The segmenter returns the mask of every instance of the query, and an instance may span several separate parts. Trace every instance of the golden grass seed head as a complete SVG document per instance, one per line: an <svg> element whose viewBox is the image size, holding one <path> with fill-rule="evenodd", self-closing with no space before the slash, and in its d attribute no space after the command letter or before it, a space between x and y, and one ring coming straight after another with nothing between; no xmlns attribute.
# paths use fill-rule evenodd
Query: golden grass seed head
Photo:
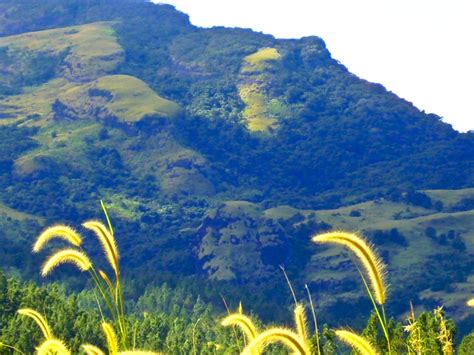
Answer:
<svg viewBox="0 0 474 355"><path fill-rule="evenodd" d="M82 239L80 235L72 228L68 226L64 225L56 225L48 228L41 233L38 237L33 247L33 252L37 253L38 252L43 249L43 248L51 239L58 238L62 239L67 242L75 246L79 247L82 243Z"/></svg>
<svg viewBox="0 0 474 355"><path fill-rule="evenodd" d="M45 277L50 273L58 266L64 263L70 263L74 265L81 271L87 271L92 267L92 263L85 253L74 249L64 249L55 253L48 258L44 264L41 271L41 276Z"/></svg>
<svg viewBox="0 0 474 355"><path fill-rule="evenodd" d="M107 285L107 286L112 294L115 292L114 289L114 287L110 279L104 271L99 269L98 272L100 276L104 281Z"/></svg>
<svg viewBox="0 0 474 355"><path fill-rule="evenodd" d="M102 350L95 346L90 344L83 344L82 347L86 354L89 355L105 355L105 354Z"/></svg>
<svg viewBox="0 0 474 355"><path fill-rule="evenodd" d="M242 330L249 342L250 342L256 338L258 334L258 331L252 320L248 317L242 314L238 313L234 313L225 317L221 322L221 326L238 326Z"/></svg>
<svg viewBox="0 0 474 355"><path fill-rule="evenodd" d="M67 347L66 346L61 340L55 339L49 339L45 341L37 348L37 355L50 355L54 354L59 355L69 355L71 354Z"/></svg>
<svg viewBox="0 0 474 355"><path fill-rule="evenodd" d="M105 225L98 221L90 221L83 223L84 227L94 232L98 238L102 246L105 255L109 263L113 269L116 275L119 275L119 254L115 239L112 234Z"/></svg>
<svg viewBox="0 0 474 355"><path fill-rule="evenodd" d="M295 307L294 312L294 318L297 331L298 335L305 341L308 341L309 337L308 338L307 323L307 319L305 309L303 305L299 304Z"/></svg>
<svg viewBox="0 0 474 355"><path fill-rule="evenodd" d="M18 314L23 315L29 317L35 321L35 322L39 327L43 335L46 340L53 339L53 336L50 328L45 318L38 312L32 309L28 308L22 308L24 309L19 309L17 312Z"/></svg>
<svg viewBox="0 0 474 355"><path fill-rule="evenodd" d="M325 233L313 236L312 241L316 243L332 243L339 244L349 249L358 257L367 273L376 302L381 305L386 302L386 296L388 287L386 283L386 267L381 258L377 254L374 247L362 237L357 235L357 234L340 231Z"/></svg>
<svg viewBox="0 0 474 355"><path fill-rule="evenodd" d="M150 351L135 350L133 351L124 351L117 354L119 355L161 355L161 353Z"/></svg>
<svg viewBox="0 0 474 355"><path fill-rule="evenodd" d="M109 323L105 322L102 323L102 328L105 335L109 351L109 354L114 355L118 354L119 350L117 336L113 328Z"/></svg>
<svg viewBox="0 0 474 355"><path fill-rule="evenodd" d="M263 351L265 347L273 343L279 342L283 344L292 350L294 354L305 355L310 355L310 350L303 339L297 334L291 330L284 328L274 327L267 330L261 333L242 350L242 355L247 355L254 354L256 349Z"/></svg>
<svg viewBox="0 0 474 355"><path fill-rule="evenodd" d="M343 342L358 350L362 355L377 355L378 353L372 345L368 340L350 331L341 329L335 331L336 336Z"/></svg>

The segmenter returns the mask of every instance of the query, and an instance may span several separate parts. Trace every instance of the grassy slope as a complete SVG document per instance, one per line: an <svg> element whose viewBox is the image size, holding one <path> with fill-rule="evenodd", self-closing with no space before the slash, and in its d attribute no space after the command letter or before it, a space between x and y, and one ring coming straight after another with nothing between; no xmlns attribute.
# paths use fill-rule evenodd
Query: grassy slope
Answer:
<svg viewBox="0 0 474 355"><path fill-rule="evenodd" d="M73 87L60 96L61 101L78 112L83 113L87 117L93 111L97 111L98 109L107 110L107 114L117 117L120 120L126 122L135 122L147 116L156 115L167 117L175 117L180 111L180 107L174 102L164 99L159 96L142 81L134 77L125 75L113 75L102 77L90 83L80 86ZM107 92L111 95L111 99L106 99L104 103L100 101L97 103L92 100L90 92L91 89L96 89Z"/></svg>
<svg viewBox="0 0 474 355"><path fill-rule="evenodd" d="M68 90L83 82L95 79L114 70L122 60L123 52L114 35L111 22L97 23L29 33L13 36L0 38L0 46L7 46L13 50L21 50L38 51L56 54L65 53L64 62L58 70L57 77L39 86L23 88L23 94L0 98L0 105L2 112L14 117L0 121L0 124L10 124L14 122L22 122L30 124L39 120L39 124L52 117L51 106L60 93Z"/></svg>
<svg viewBox="0 0 474 355"><path fill-rule="evenodd" d="M19 221L31 220L35 220L41 223L43 219L33 215L29 214L13 209L5 204L0 202L0 215L4 215L8 218Z"/></svg>
<svg viewBox="0 0 474 355"><path fill-rule="evenodd" d="M467 248L463 253L474 254L474 210L459 212L441 212L394 202L379 200L331 210L300 210L287 206L282 206L264 211L268 218L287 220L300 213L307 220L312 218L328 223L335 229L366 233L378 230L388 231L395 228L407 238L408 247L394 244L376 245L381 253L389 252L389 278L393 297L397 297L397 290L416 288L416 281L428 272L426 264L429 258L435 258L441 253L449 251L449 247L439 244L425 235L425 228L434 227L439 235L453 230L459 233ZM344 283L351 281L359 282L357 271L349 261L349 254L339 247L315 246L310 260L303 273L306 282L314 282L325 285L329 288L320 292L321 305L330 305L339 300L343 299L347 301L354 300L363 295L362 287L355 293L353 288L345 290ZM451 290L432 291L428 289L419 291L418 295L423 300L446 305L453 316L462 318L470 314L464 306L465 301L474 294L474 277L470 277L467 281L460 283L451 282ZM450 200L453 204L464 198L472 196L473 189L464 189L460 190L429 190L430 196L440 198L446 205ZM360 211L361 217L350 216L350 211Z"/></svg>
<svg viewBox="0 0 474 355"><path fill-rule="evenodd" d="M41 129L35 137L40 144L39 146L23 155L15 161L15 172L21 176L30 175L45 168L39 158L53 158L58 167L65 166L73 166L85 171L87 171L88 163L82 153L86 150L87 143L84 139L89 136L96 137L101 127L97 122L85 121L87 122L78 122L66 124L57 122L44 124Z"/></svg>
<svg viewBox="0 0 474 355"><path fill-rule="evenodd" d="M50 53L58 53L67 52L65 60L67 64L62 73L67 78L74 81L83 81L92 79L111 71L115 69L118 63L122 60L123 50L117 42L112 28L113 22L99 22L90 24L28 33L9 37L0 38L0 46L9 46L14 48L25 49Z"/></svg>
<svg viewBox="0 0 474 355"><path fill-rule="evenodd" d="M264 132L268 132L278 127L278 119L269 111L270 100L267 96L265 90L265 86L269 76L266 72L272 62L280 59L280 55L275 48L264 48L244 58L243 65L241 69L241 74L242 78L239 87L239 95L246 106L243 114L244 118L247 122L247 126L250 131Z"/></svg>
<svg viewBox="0 0 474 355"><path fill-rule="evenodd" d="M450 208L454 206L458 203L463 199L468 199L474 198L474 187L469 189L449 190L425 190L424 192L433 200L440 200L443 204L445 208Z"/></svg>

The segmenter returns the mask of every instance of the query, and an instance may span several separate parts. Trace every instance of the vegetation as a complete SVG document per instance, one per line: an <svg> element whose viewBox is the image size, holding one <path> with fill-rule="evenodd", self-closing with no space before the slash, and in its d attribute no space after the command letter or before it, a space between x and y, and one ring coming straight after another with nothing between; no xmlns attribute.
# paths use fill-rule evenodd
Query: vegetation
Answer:
<svg viewBox="0 0 474 355"><path fill-rule="evenodd" d="M158 354L152 351L134 350L143 331L156 333L157 329L147 328L148 313L143 314L143 322L134 317L126 317L119 263L119 253L113 230L106 208L102 205L109 227L97 221L86 222L82 225L96 234L108 262L115 275L113 281L102 269L97 269L82 249L83 237L68 226L59 225L47 228L38 237L33 247L33 252L39 252L54 239L60 239L71 246L52 254L43 265L41 273L45 277L57 266L64 263L71 263L81 271L89 271L99 294L88 291L82 295L88 298L90 302L96 299L99 313L93 315L78 309L78 299L73 297L65 303L69 308L64 309L61 304L66 296L57 293L57 287L45 293L33 286L25 289L18 288L18 284L0 274L0 300L3 310L1 314L2 333L0 344L0 351L7 353L12 350L22 353L22 347L31 349L38 336L9 338L11 330L23 336L34 330L40 331L43 339L36 347L37 354L70 354L69 346L62 339L66 338L77 343L71 347L79 346L88 354L104 354L100 347L82 342L86 339L97 338L98 316L102 319L100 323L110 354ZM244 339L242 348L240 336L234 328L233 333L214 330L213 336L222 334L224 344L196 336L197 326L204 318L198 317L192 325L191 348L193 353L225 353L238 351L243 354L262 354L270 344L279 343L298 354L331 354L338 349L336 339L363 354L371 355L381 353L437 353L445 355L454 354L454 327L451 321L446 319L442 307L436 308L432 315L424 312L416 318L412 307L405 328L407 335L400 331L402 325L386 318L384 307L387 295L385 267L372 246L359 236L344 232L331 232L314 236L312 240L317 243L334 243L343 245L355 254L367 273L360 273L368 294L373 303L374 310L362 335L343 329L333 330L333 337L324 332L320 335L316 319L316 312L308 288L308 293L314 321L314 336L310 336L304 304L298 302L291 284L284 270L295 303L294 316L295 330L282 327L271 327L263 330L244 314L241 303L237 312L226 316L221 322L222 326L240 328ZM36 303L45 302L63 317L57 319L61 326L72 327L62 331L64 338L56 337L45 316L31 308L16 308L24 302ZM31 318L38 328L18 327L18 321L23 324L15 314ZM460 351L469 351L469 336L461 342ZM183 351L185 344L166 349L171 352ZM172 334L173 341L178 341L177 334ZM171 318L175 325L179 318ZM77 318L82 313L89 316ZM163 293L159 292L154 295L161 297ZM67 332L75 329L77 334ZM380 330L385 337L378 336ZM371 282L369 288L366 278ZM155 322L150 325L159 327ZM120 331L116 335L115 327ZM102 340L95 344L104 344ZM474 303L469 299L468 305ZM381 314L377 305L381 306ZM67 318L73 314L75 318ZM108 313L103 312L104 306ZM8 343L8 338L14 342ZM16 328L10 330L11 325Z"/></svg>
<svg viewBox="0 0 474 355"><path fill-rule="evenodd" d="M94 115L99 118L108 119L116 119L123 122L135 122L147 117L157 116L167 118L172 118L177 116L180 111L180 107L173 102L160 97L144 83L140 80L136 78L124 75L115 75L111 76L104 76L91 83L74 87L66 91L59 99L61 104L65 105L66 110L73 110L76 115L80 117L86 118ZM65 114L59 109L54 112L56 116L60 117Z"/></svg>
<svg viewBox="0 0 474 355"><path fill-rule="evenodd" d="M360 335L372 305L357 284L357 271L350 266L350 256L335 244L315 245L309 237L331 230L358 230L379 247L379 256L387 262L394 297L389 297L385 309L399 321L410 312L409 300L414 301L416 314L441 304L458 325L455 342L474 328L474 317L464 302L472 296L474 261L473 227L474 135L457 133L437 116L425 113L376 84L359 79L333 58L321 38L314 37L285 41L245 29L198 28L172 7L139 0L3 0L0 4L0 170L0 266L10 278L43 282L36 273L41 257L29 254L33 238L51 223L74 223L100 217L93 206L100 199L108 202L122 248L122 263L129 286L124 288L129 332L135 322L151 325L136 332L138 347L173 353L180 346L192 353L193 326L197 320L211 335L204 339L232 339L232 331L215 326L224 309L220 294L234 302L243 301L251 315L257 313L265 323L289 324L290 295L273 289L284 282L278 267L284 264L299 296L306 293L305 285L317 292L319 322L336 326L350 324ZM158 315L145 319L137 309L141 295L167 282L183 300L165 302ZM90 336L75 339L76 328L64 325L71 333L55 331L55 324L50 320L54 333L76 352L86 340L105 350L101 328ZM90 282L75 277L74 269L67 266L51 275L56 282L67 285L68 290L80 290ZM96 267L106 269L100 250L85 237L84 248ZM187 295L199 295L201 307L213 306L213 315L196 311L192 320L184 310L193 308L196 301L185 302ZM320 331L322 349L336 347L334 331ZM31 307L49 318L57 313L52 308L27 302L16 307ZM8 325L10 339L21 338L13 331L20 322L11 314ZM423 332L432 333L437 321L429 313ZM30 352L40 342L27 337L21 347ZM89 297L83 310L100 319ZM238 348L233 340L215 340L222 346ZM161 323L160 335L148 335ZM197 326L195 336L205 338Z"/></svg>

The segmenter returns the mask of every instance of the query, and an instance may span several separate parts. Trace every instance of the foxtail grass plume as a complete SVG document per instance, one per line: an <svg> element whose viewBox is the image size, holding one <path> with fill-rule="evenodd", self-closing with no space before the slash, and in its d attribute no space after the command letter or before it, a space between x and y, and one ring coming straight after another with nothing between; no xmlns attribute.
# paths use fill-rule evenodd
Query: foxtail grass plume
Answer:
<svg viewBox="0 0 474 355"><path fill-rule="evenodd" d="M89 344L85 344L81 346L86 354L87 355L105 355L105 354L102 350L95 346ZM114 353L109 353L112 355L161 355L161 353L149 351L135 350L131 351L125 351L113 354Z"/></svg>
<svg viewBox="0 0 474 355"><path fill-rule="evenodd" d="M103 322L102 324L102 328L106 338L107 344L109 350L109 354L113 355L118 354L119 350L117 336L112 326L108 323L107 322Z"/></svg>
<svg viewBox="0 0 474 355"><path fill-rule="evenodd" d="M353 233L341 232L338 231L321 234L313 237L312 241L316 243L336 243L344 246L356 254L367 272L375 299L378 304L383 305L386 300L387 287L385 279L385 265L376 253L371 245L361 237Z"/></svg>
<svg viewBox="0 0 474 355"><path fill-rule="evenodd" d="M23 315L29 317L35 321L35 322L39 327L43 335L46 340L53 339L53 336L50 328L45 318L38 312L32 309L28 308L22 308L24 309L19 309L17 312L18 314Z"/></svg>
<svg viewBox="0 0 474 355"><path fill-rule="evenodd" d="M303 339L299 335L292 331L288 329L284 328L271 328L261 333L242 350L242 355L246 355L255 354L257 349L263 351L265 347L273 343L277 343L278 342L282 343L293 351L294 354L303 355L310 355L310 350Z"/></svg>
<svg viewBox="0 0 474 355"><path fill-rule="evenodd" d="M161 355L161 353L149 351L138 350L135 350L131 351L124 351L117 354L119 355Z"/></svg>
<svg viewBox="0 0 474 355"><path fill-rule="evenodd" d="M51 239L55 238L59 238L75 246L79 247L82 243L82 239L80 235L76 231L70 227L65 225L56 225L46 229L40 234L35 243L33 247L33 252L39 252Z"/></svg>
<svg viewBox="0 0 474 355"><path fill-rule="evenodd" d="M111 281L107 275L103 270L98 270L98 272L100 276L104 281L107 285L112 295L113 293L114 295L114 287Z"/></svg>
<svg viewBox="0 0 474 355"><path fill-rule="evenodd" d="M87 355L105 355L105 354L102 350L97 347L93 345L87 344L83 344L82 347L84 351Z"/></svg>
<svg viewBox="0 0 474 355"><path fill-rule="evenodd" d="M107 259L116 274L119 275L119 254L118 249L116 245L115 238L107 228L107 227L100 222L96 221L90 221L83 223L84 227L94 232L97 236L101 244Z"/></svg>
<svg viewBox="0 0 474 355"><path fill-rule="evenodd" d="M119 352L119 348L117 336L112 326L106 322L102 322L102 328L104 332L106 339L110 355L160 355L160 353L155 352L151 351L135 350L130 351L126 350L126 351ZM83 347L86 351L88 355L100 355L104 352L96 352L101 350L95 346L89 345L83 345Z"/></svg>
<svg viewBox="0 0 474 355"><path fill-rule="evenodd" d="M59 265L65 263L70 263L74 265L82 271L86 271L90 269L92 265L90 260L83 252L73 249L63 249L50 256L46 261L43 266L41 272L41 276L45 277L55 268Z"/></svg>
<svg viewBox="0 0 474 355"><path fill-rule="evenodd" d="M44 341L37 349L37 355L69 355L71 354L64 343L61 341L57 339L51 339Z"/></svg>
<svg viewBox="0 0 474 355"><path fill-rule="evenodd" d="M354 348L358 351L363 355L377 355L378 353L370 343L368 340L350 331L344 330L336 330L335 333L338 338L343 342L349 345Z"/></svg>
<svg viewBox="0 0 474 355"><path fill-rule="evenodd" d="M294 312L294 316L297 332L301 339L307 342L309 338L308 336L307 325L307 320L304 306L300 304L299 304L295 307Z"/></svg>
<svg viewBox="0 0 474 355"><path fill-rule="evenodd" d="M248 341L249 342L253 341L258 335L258 331L256 327L250 318L240 313L234 313L225 317L221 322L221 326L238 326L242 331L245 335Z"/></svg>

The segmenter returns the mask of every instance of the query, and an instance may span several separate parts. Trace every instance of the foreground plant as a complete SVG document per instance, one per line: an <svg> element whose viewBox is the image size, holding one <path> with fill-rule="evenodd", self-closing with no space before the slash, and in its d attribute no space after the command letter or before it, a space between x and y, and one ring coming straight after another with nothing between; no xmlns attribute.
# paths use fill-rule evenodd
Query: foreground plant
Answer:
<svg viewBox="0 0 474 355"><path fill-rule="evenodd" d="M407 345L408 353L411 354L421 355L424 351L423 339L422 338L420 326L418 321L416 318L412 303L410 301L410 314L407 320L409 324L404 327L404 331L408 332Z"/></svg>
<svg viewBox="0 0 474 355"><path fill-rule="evenodd" d="M112 326L106 322L102 322L102 329L105 335L109 352L109 355L160 355L160 353L149 351L136 350L130 351L125 351L119 352L119 345L117 340L117 336ZM90 344L85 344L81 346L87 355L106 355L100 348Z"/></svg>
<svg viewBox="0 0 474 355"><path fill-rule="evenodd" d="M450 329L448 329L444 315L443 307L439 307L434 310L434 314L439 323L439 332L438 339L442 346L442 350L444 355L451 355L454 353L453 342L453 335Z"/></svg>
<svg viewBox="0 0 474 355"><path fill-rule="evenodd" d="M373 346L368 340L363 337L356 334L350 331L340 329L342 330L335 330L336 336L343 342L351 346L363 355L377 355L378 353Z"/></svg>
<svg viewBox="0 0 474 355"><path fill-rule="evenodd" d="M365 276L359 271L364 284L380 323L387 343L389 354L392 354L390 336L388 331L387 320L385 313L384 305L386 301L388 287L386 281L386 267L382 260L377 254L374 247L362 237L356 234L340 231L336 231L317 235L312 238L313 242L321 244L332 243L342 245L354 253L361 263L368 277L369 283L367 281Z"/></svg>
<svg viewBox="0 0 474 355"><path fill-rule="evenodd" d="M67 347L61 340L57 339L53 336L52 332L45 318L41 314L34 310L29 308L18 309L18 314L29 317L37 324L41 331L45 339L37 348L37 355L69 355L71 354Z"/></svg>
<svg viewBox="0 0 474 355"><path fill-rule="evenodd" d="M55 239L60 239L70 244L70 247L57 251L47 258L41 269L41 275L44 277L48 276L56 267L62 264L67 263L74 265L80 271L88 271L92 278L102 299L112 318L114 323L117 327L121 346L124 350L128 350L129 346L123 294L123 290L119 264L120 257L114 234L113 228L106 207L101 200L101 204L109 227L98 221L88 221L82 224L83 227L93 232L98 239L107 261L113 272L114 277L112 279L104 270L96 269L90 258L82 248L83 237L71 227L63 225L58 225L47 228L37 239L33 247L33 252L38 253L50 242ZM118 353L118 347L111 349L109 343L109 352L114 354Z"/></svg>
<svg viewBox="0 0 474 355"><path fill-rule="evenodd" d="M239 311L229 315L221 321L221 325L226 326L236 326L240 328L244 334L248 343L241 353L248 355L253 354L261 354L266 347L273 343L281 343L290 349L296 354L307 355L311 354L310 350L306 316L304 307L298 304L295 308L294 313L294 318L296 331L287 328L277 327L270 328L259 333L258 329L250 318L242 314L242 310L239 306Z"/></svg>

